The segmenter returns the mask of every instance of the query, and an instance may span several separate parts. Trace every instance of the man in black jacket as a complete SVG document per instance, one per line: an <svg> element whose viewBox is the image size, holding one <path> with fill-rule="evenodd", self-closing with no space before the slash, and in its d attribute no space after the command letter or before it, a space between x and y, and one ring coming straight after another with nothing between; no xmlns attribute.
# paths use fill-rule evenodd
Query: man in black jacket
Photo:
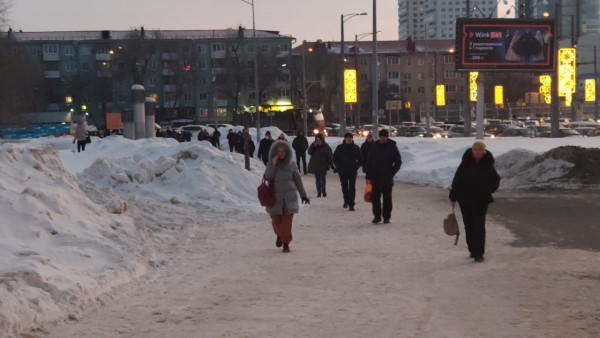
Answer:
<svg viewBox="0 0 600 338"><path fill-rule="evenodd" d="M269 160L269 152L270 148L274 141L271 137L271 135L270 131L266 131L265 136L265 138L264 138L260 141L258 150L257 157L262 159L265 165L266 165Z"/></svg>
<svg viewBox="0 0 600 338"><path fill-rule="evenodd" d="M237 134L232 131L234 130L230 129L229 130L227 136L228 143L230 150L230 152L234 152L234 149L236 144L237 138Z"/></svg>
<svg viewBox="0 0 600 338"><path fill-rule="evenodd" d="M292 143L292 148L294 149L296 156L296 163L300 172L300 160L302 160L303 168L303 172L306 176L307 173L306 154L308 147L308 142L304 134L304 131L300 130L298 134L294 139Z"/></svg>
<svg viewBox="0 0 600 338"><path fill-rule="evenodd" d="M376 224L382 221L382 216L384 224L390 222L392 207L392 196L393 178L400 168L402 163L400 154L395 141L389 139L389 134L387 130L383 129L379 133L379 139L370 148L368 155L366 173L366 179L370 180L373 188L372 195L372 207L374 218L372 222ZM381 198L383 194L383 209L382 211Z"/></svg>
<svg viewBox="0 0 600 338"><path fill-rule="evenodd" d="M333 161L341 182L344 201L343 208L349 207L349 211L354 211L355 199L355 185L358 167L361 167L362 159L360 148L353 142L353 135L350 133L346 133L342 144L338 145L335 150L333 156Z"/></svg>

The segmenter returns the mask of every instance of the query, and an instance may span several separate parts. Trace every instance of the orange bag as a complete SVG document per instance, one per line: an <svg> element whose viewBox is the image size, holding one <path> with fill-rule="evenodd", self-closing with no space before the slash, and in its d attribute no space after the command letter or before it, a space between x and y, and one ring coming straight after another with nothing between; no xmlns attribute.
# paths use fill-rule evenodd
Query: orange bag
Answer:
<svg viewBox="0 0 600 338"><path fill-rule="evenodd" d="M366 184L365 188L364 197L365 202L369 203L371 202L372 190L372 185L370 180L366 180Z"/></svg>

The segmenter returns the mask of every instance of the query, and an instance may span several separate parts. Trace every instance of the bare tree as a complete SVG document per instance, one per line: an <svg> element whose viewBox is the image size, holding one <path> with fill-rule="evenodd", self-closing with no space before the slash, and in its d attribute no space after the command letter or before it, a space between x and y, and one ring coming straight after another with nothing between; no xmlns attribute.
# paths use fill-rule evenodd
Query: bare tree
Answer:
<svg viewBox="0 0 600 338"><path fill-rule="evenodd" d="M116 79L122 81L126 79L131 79L135 85L144 83L150 60L160 48L160 36L159 31L152 31L152 37L141 27L140 29L134 28L129 34L124 42L124 46L115 52L114 58L115 62L124 64L124 71L117 74Z"/></svg>
<svg viewBox="0 0 600 338"><path fill-rule="evenodd" d="M6 26L8 19L8 13L10 9L12 6L12 2L9 0L0 0L0 30L4 30L5 25Z"/></svg>

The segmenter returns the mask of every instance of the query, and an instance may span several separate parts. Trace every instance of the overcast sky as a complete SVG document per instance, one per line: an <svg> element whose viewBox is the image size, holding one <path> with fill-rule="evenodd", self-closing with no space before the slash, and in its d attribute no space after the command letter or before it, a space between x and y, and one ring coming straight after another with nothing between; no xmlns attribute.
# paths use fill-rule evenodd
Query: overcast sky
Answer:
<svg viewBox="0 0 600 338"><path fill-rule="evenodd" d="M9 24L14 30L33 31L90 30L127 30L133 27L143 26L147 29L176 30L183 29L217 29L236 28L240 25L252 30L252 6L240 0L57 0L12 0L13 6L9 14ZM365 12L369 15L352 18L345 23L345 40L354 40L354 35L372 31L372 0L254 0L256 29L280 31L281 34L295 37L300 44L302 40L313 41L317 39L340 41L340 15ZM398 0L377 0L377 29L383 32L378 36L378 40L396 40L398 36ZM370 40L369 36L362 40Z"/></svg>

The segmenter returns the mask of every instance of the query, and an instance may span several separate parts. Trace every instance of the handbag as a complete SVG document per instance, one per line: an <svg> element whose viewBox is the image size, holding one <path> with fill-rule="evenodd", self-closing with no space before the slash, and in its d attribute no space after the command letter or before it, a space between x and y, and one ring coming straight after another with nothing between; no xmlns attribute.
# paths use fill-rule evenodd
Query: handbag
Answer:
<svg viewBox="0 0 600 338"><path fill-rule="evenodd" d="M91 143L91 139L89 135L87 137L86 135L85 143L87 144Z"/></svg>
<svg viewBox="0 0 600 338"><path fill-rule="evenodd" d="M258 198L261 206L271 206L275 204L275 194L273 181L267 181L263 175L262 182L258 188Z"/></svg>
<svg viewBox="0 0 600 338"><path fill-rule="evenodd" d="M371 201L372 193L372 185L370 180L366 180L366 183L364 195L364 201L368 203L372 202Z"/></svg>
<svg viewBox="0 0 600 338"><path fill-rule="evenodd" d="M450 236L456 236L455 240L454 245L457 245L460 233L458 224L454 211L454 206L452 209L452 213L449 214L443 221L443 228L445 233Z"/></svg>

